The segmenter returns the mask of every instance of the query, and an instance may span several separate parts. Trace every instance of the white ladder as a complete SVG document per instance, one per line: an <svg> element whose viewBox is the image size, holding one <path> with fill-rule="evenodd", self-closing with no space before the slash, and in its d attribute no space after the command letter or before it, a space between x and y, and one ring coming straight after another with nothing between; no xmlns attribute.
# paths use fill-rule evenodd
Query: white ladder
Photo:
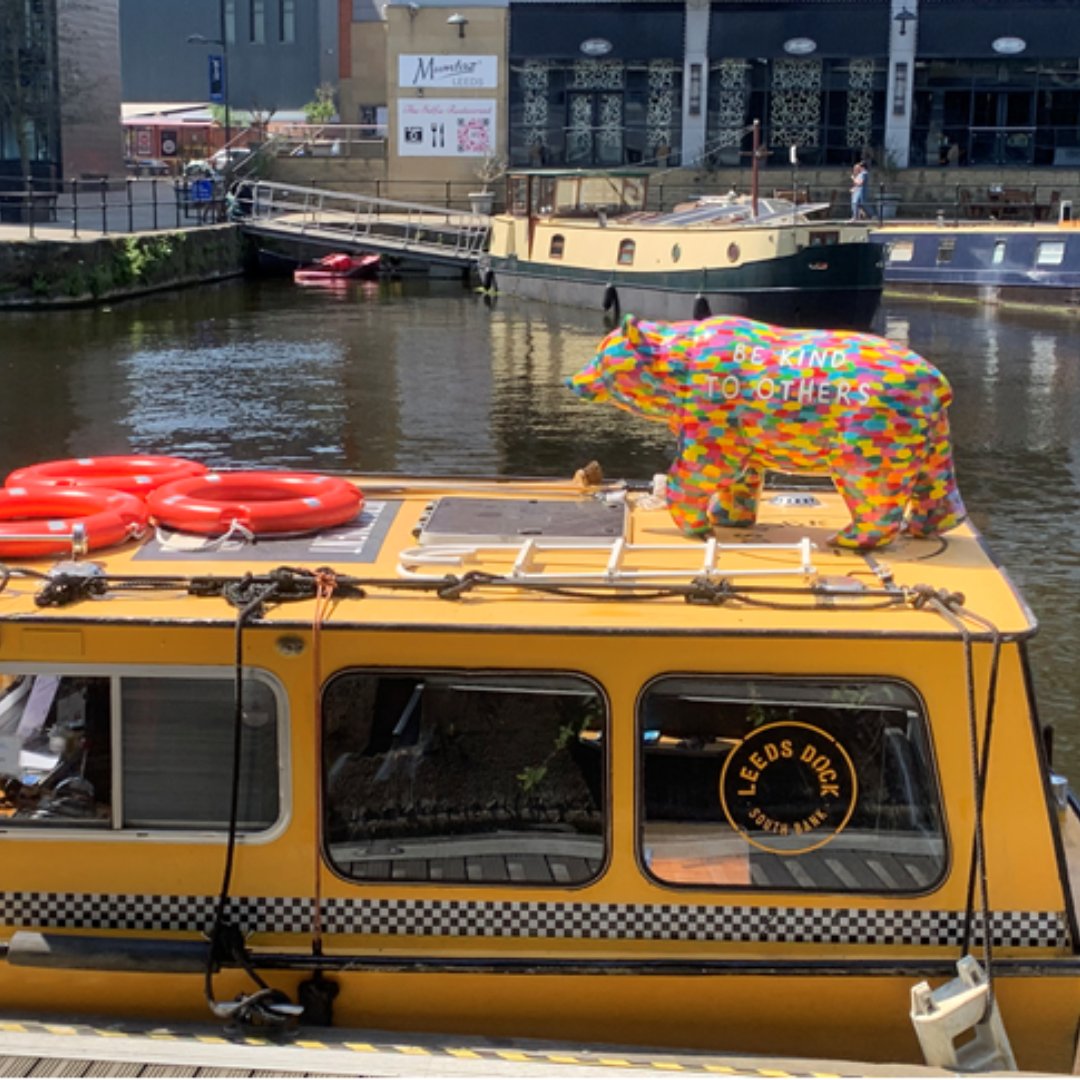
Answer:
<svg viewBox="0 0 1080 1080"><path fill-rule="evenodd" d="M606 545L576 543L571 541L530 538L521 543L486 543L419 546L404 550L399 555L398 574L404 578L435 581L444 579L447 570L475 568L495 560L512 560L512 566L502 577L517 582L639 583L700 578L716 580L738 576L815 578L818 572L812 561L813 543L806 537L795 543L723 543L709 537L701 547L690 544L632 544L621 537ZM772 568L720 566L721 556L738 552L790 552L796 556L795 565ZM537 560L544 554L578 554L585 556L606 556L604 565L595 569L568 571L537 569ZM687 566L668 568L643 566L631 567L625 564L649 554L672 552L690 557ZM443 568L441 573L429 572L436 567Z"/></svg>

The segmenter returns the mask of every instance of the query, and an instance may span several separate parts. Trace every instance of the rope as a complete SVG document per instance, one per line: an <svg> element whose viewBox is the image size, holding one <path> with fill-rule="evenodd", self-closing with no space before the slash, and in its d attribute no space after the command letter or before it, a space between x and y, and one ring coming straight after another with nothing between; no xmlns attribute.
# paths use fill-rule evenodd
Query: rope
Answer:
<svg viewBox="0 0 1080 1080"><path fill-rule="evenodd" d="M315 572L316 586L316 602L312 625L313 703L314 723L314 789L316 793L313 852L314 860L312 911L312 951L314 956L321 957L323 953L322 896L322 857L320 836L324 814L324 796L321 763L323 743L323 725L320 695L321 679L321 632L324 621L329 614L337 591L337 576L331 568L321 568Z"/></svg>
<svg viewBox="0 0 1080 1080"><path fill-rule="evenodd" d="M234 706L230 806L226 848L221 885L208 937L210 942L204 976L204 996L214 1014L223 1017L235 1017L244 1023L259 1020L284 1023L286 1017L277 1017L260 1008L262 1003L276 993L254 969L240 930L227 919L239 824L239 801L242 766L241 760L243 723L243 630L249 619L259 612L276 589L272 584L252 597L238 611L235 623L234 674ZM222 1006L216 1003L213 992L214 969L226 960L236 960L259 988L255 993L243 996L237 1002Z"/></svg>
<svg viewBox="0 0 1080 1080"><path fill-rule="evenodd" d="M961 947L961 956L968 953L974 933L976 880L978 885L983 924L983 952L988 991L984 1020L990 1015L994 1002L993 959L993 914L990 903L983 817L1000 660L1001 634L995 625L983 617L963 608L963 595L933 590L926 586L917 586L912 592L913 606L927 607L936 612L955 629L961 639L964 658L966 703L974 808L974 822ZM973 637L964 620L975 622L990 633L992 645L991 660L988 676L984 739L980 748L978 734L978 720L973 653Z"/></svg>

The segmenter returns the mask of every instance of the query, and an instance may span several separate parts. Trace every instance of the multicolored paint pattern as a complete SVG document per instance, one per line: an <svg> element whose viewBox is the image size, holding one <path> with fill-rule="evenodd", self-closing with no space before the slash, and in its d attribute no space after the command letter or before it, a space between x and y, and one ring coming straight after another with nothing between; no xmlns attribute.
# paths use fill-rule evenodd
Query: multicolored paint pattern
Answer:
<svg viewBox="0 0 1080 1080"><path fill-rule="evenodd" d="M609 402L644 418L667 423L678 439L678 455L668 473L667 500L673 518L684 534L701 535L716 526L744 527L755 523L764 470L828 472L851 512L852 524L831 539L840 546L871 550L889 544L902 529L915 538L936 535L957 525L967 516L954 477L947 410L952 394L945 376L915 352L879 337L855 332L784 329L742 318L718 317L698 322L652 323L627 315L619 327L606 336L590 364L567 381L570 388L587 399Z"/></svg>

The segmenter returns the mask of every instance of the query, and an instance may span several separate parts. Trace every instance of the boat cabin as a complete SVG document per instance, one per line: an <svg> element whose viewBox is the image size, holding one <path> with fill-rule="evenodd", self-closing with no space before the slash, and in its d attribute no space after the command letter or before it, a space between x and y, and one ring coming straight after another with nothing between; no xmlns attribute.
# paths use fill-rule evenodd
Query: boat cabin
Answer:
<svg viewBox="0 0 1080 1080"><path fill-rule="evenodd" d="M920 1041L909 1016L915 986L947 987L965 955L979 961L1020 1068L1067 1071L1074 1060L1080 1004L1075 868L1080 822L1052 770L1024 653L1036 622L971 525L869 554L829 546L847 511L830 487L785 484L763 494L757 524L703 541L680 535L657 491L582 474L570 481L354 478L365 500L355 519L302 536L197 536L161 529L89 554L23 556L7 545L0 574L0 916L0 1011L184 1018L305 1006L305 1023L921 1063ZM600 198L582 181L576 204Z"/></svg>
<svg viewBox="0 0 1080 1080"><path fill-rule="evenodd" d="M646 205L649 175L644 172L569 170L515 170L507 176L507 209L515 217L595 217L601 213L612 217L644 211Z"/></svg>

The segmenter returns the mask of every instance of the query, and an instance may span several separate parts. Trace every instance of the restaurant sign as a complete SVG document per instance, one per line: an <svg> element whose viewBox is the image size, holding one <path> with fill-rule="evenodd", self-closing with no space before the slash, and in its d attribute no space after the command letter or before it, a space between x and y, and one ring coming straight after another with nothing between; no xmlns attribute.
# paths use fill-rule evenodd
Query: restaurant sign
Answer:
<svg viewBox="0 0 1080 1080"><path fill-rule="evenodd" d="M498 86L497 56L419 55L399 55L399 88L449 89L489 89Z"/></svg>

